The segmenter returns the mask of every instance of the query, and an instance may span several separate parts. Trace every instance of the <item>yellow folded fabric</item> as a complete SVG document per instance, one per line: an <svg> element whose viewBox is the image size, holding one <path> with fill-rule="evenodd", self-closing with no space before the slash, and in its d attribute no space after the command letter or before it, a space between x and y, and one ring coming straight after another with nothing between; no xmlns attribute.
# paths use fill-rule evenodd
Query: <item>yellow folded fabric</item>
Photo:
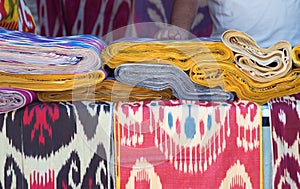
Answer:
<svg viewBox="0 0 300 189"><path fill-rule="evenodd" d="M292 52L292 59L293 61L295 66L300 67L300 45L296 45L298 46L293 47Z"/></svg>
<svg viewBox="0 0 300 189"><path fill-rule="evenodd" d="M256 81L261 82L268 82L279 78L284 76L289 73L292 67L291 46L289 42L285 41L280 41L275 44L269 48L260 48L255 41L255 40L245 33L239 31L233 30L229 30L224 32L222 36L222 40L226 46L228 46L235 54L235 62L238 68L242 71L249 77Z"/></svg>
<svg viewBox="0 0 300 189"><path fill-rule="evenodd" d="M124 101L134 101L157 100L166 100L175 99L171 90L169 89L164 90L160 91L153 91L148 89L135 87L117 81L111 80L104 80L104 81L93 86L87 87L83 87L72 90L62 91L43 91L37 92L38 98L41 101L55 102L68 101L83 101L87 100L96 101L107 101L111 102Z"/></svg>
<svg viewBox="0 0 300 189"><path fill-rule="evenodd" d="M285 76L272 81L266 82L258 82L254 80L247 75L233 64L229 64L226 62L206 62L199 64L195 65L191 70L190 75L191 80L196 83L206 86L210 87L221 86L225 90L229 92L234 92L237 94L238 98L255 102L259 104L263 104L270 100L270 99L290 95L295 94L300 91L300 68L293 69Z"/></svg>
<svg viewBox="0 0 300 189"><path fill-rule="evenodd" d="M103 71L96 71L92 72L77 74L15 74L0 72L0 87L7 87L18 88L36 91L61 91L79 88L82 87L90 86L94 85L103 81L106 76Z"/></svg>
<svg viewBox="0 0 300 189"><path fill-rule="evenodd" d="M206 61L224 61L233 62L234 60L233 52L221 42L209 41L192 40L184 41L154 41L126 41L116 42L109 45L101 52L101 57L103 64L104 64L111 68L114 68L124 63L141 63L145 62L149 63L170 64L174 65L183 70L188 70L195 64L199 62Z"/></svg>

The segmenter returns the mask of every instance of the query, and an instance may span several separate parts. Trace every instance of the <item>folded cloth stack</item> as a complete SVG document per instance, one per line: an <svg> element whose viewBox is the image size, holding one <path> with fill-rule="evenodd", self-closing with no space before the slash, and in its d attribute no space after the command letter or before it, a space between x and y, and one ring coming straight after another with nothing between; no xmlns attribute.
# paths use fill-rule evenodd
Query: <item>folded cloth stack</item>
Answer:
<svg viewBox="0 0 300 189"><path fill-rule="evenodd" d="M93 86L77 88L73 90L61 91L43 91L37 92L38 98L41 101L55 102L70 101L106 101L110 102L125 101L134 101L157 100L166 100L175 99L170 89L166 89L161 91L154 91L147 89L133 86L110 79L103 80L104 81Z"/></svg>
<svg viewBox="0 0 300 189"><path fill-rule="evenodd" d="M101 53L101 57L104 64L111 68L115 68L120 65L126 63L138 63L165 64L170 64L175 66L185 71L189 70L192 66L200 62L225 61L232 62L234 61L233 52L221 42L211 41L194 40L180 41L164 41L152 40L142 41L141 39L138 41L123 41L112 43L104 49Z"/></svg>
<svg viewBox="0 0 300 189"><path fill-rule="evenodd" d="M50 38L28 33L1 29L0 32L0 87L14 87L39 91L61 91L85 86L94 85L104 80L106 76L105 71L101 69L102 65L100 57L100 52L107 44L100 39L91 35L83 35L62 37Z"/></svg>
<svg viewBox="0 0 300 189"><path fill-rule="evenodd" d="M262 104L273 98L294 94L300 91L298 75L299 75L300 69L297 63L292 58L296 59L297 50L292 49L291 45L285 41L281 41L275 44L271 47L267 49L260 48L252 38L245 33L234 30L228 30L223 34L222 41L235 53L235 64L230 64L220 61L214 65L208 62L203 62L194 66L191 70L190 75L191 79L196 83L207 86L223 86L226 91L234 91L239 98L248 100Z"/></svg>
<svg viewBox="0 0 300 189"><path fill-rule="evenodd" d="M210 101L234 101L235 94L226 92L220 88L209 88L192 82L189 77L184 71L180 69L175 66L166 64L160 64L132 63L130 64L122 64L115 68L114 73L116 80L131 85L149 89L159 91L166 89L172 89L174 96L179 99L193 100Z"/></svg>
<svg viewBox="0 0 300 189"><path fill-rule="evenodd" d="M21 108L37 99L36 93L32 91L20 89L12 88L0 88L0 114L12 111Z"/></svg>

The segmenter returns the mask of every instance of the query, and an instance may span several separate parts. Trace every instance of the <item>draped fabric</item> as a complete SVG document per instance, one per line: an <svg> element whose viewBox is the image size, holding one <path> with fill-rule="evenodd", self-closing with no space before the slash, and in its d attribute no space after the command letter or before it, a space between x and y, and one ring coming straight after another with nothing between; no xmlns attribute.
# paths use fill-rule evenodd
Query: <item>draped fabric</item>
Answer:
<svg viewBox="0 0 300 189"><path fill-rule="evenodd" d="M273 99L269 101L270 109L270 119L272 135L273 163L273 188L277 189L284 188L300 188L299 176L300 170L300 158L299 154L300 140L300 115L299 111L300 103L300 95L298 94L291 96L287 96L279 98Z"/></svg>
<svg viewBox="0 0 300 189"><path fill-rule="evenodd" d="M132 0L93 0L54 0L50 1L46 0L37 0L37 8L38 20L40 27L40 34L44 36L65 36L83 34L91 34L102 38L110 32L127 25L130 23L131 14ZM126 35L124 30L119 36L114 36L113 39L117 39Z"/></svg>
<svg viewBox="0 0 300 189"><path fill-rule="evenodd" d="M0 58L1 56L0 65L0 87L13 87L31 90L66 90L84 86L93 85L102 81L103 81L106 76L106 72L100 68L103 66L100 58L100 52L107 44L100 39L91 35L84 35L60 37L52 38L23 32L1 29L0 32Z"/></svg>
<svg viewBox="0 0 300 189"><path fill-rule="evenodd" d="M22 31L26 32L35 33L36 29L36 26L35 21L31 13L31 11L26 3L26 0L1 0L0 5L0 27L2 27L8 29Z"/></svg>
<svg viewBox="0 0 300 189"><path fill-rule="evenodd" d="M16 110L25 106L31 103L37 99L36 93L32 91L14 88L0 88L0 114Z"/></svg>
<svg viewBox="0 0 300 189"><path fill-rule="evenodd" d="M108 42L125 37L131 37L135 36L142 37L153 37L156 32L162 27L166 26L170 22L173 0L95 0L55 0L51 1L43 0L37 0L37 5L38 23L40 27L40 34L44 36L62 36L67 35L90 34L103 38ZM191 32L197 36L209 36L212 30L212 22L208 11L207 2L199 6L195 20L192 25Z"/></svg>
<svg viewBox="0 0 300 189"><path fill-rule="evenodd" d="M235 95L232 93L228 93L224 91L220 88L210 88L199 85L192 82L187 74L183 71L176 67L172 65L164 64L130 63L132 64L122 64L117 67L114 71L114 76L118 81L132 85L157 91L161 91L165 89L172 89L174 96L178 99L192 100L209 101L232 101L235 99Z"/></svg>
<svg viewBox="0 0 300 189"><path fill-rule="evenodd" d="M173 101L129 102L117 103L115 106L114 116L115 124L114 128L116 156L117 188L175 188L221 188L233 188L237 187L246 188L262 188L262 180L261 129L261 110L257 104L245 101L238 101L231 103L219 103L184 101L177 100Z"/></svg>
<svg viewBox="0 0 300 189"><path fill-rule="evenodd" d="M108 78L102 82L90 87L83 87L72 90L60 91L41 91L37 92L38 99L41 101L52 102L77 101L106 101L110 102L125 101L133 101L156 100L167 100L175 98L172 93L171 89L167 89L160 91L155 91L130 85Z"/></svg>
<svg viewBox="0 0 300 189"><path fill-rule="evenodd" d="M114 188L115 178L113 159L114 152L111 148L112 103L81 102L69 103L52 103L36 102L32 103L27 106L16 111L0 115L0 145L1 143L0 169L3 174L0 178L0 188L106 188Z"/></svg>

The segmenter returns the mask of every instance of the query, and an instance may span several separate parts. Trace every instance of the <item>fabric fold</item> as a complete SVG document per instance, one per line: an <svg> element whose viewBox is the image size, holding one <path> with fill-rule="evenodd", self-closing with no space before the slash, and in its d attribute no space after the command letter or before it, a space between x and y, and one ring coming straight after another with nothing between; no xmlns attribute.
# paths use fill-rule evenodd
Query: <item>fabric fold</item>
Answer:
<svg viewBox="0 0 300 189"><path fill-rule="evenodd" d="M222 38L223 43L231 49L235 53L234 58L236 64L239 69L244 72L247 76L256 81L261 82L269 82L284 76L289 73L293 65L291 55L291 44L286 41L280 41L275 44L268 49L260 48L256 42L250 36L245 33L239 31L233 30L228 30L223 33Z"/></svg>
<svg viewBox="0 0 300 189"><path fill-rule="evenodd" d="M129 64L122 64L115 68L114 73L116 80L135 86L149 89L158 91L170 88L173 92L174 96L179 99L193 100L210 101L233 101L236 96L232 93L226 92L220 88L217 87L213 88L206 87L192 82L187 74L183 71L176 67L172 65L164 64L148 64L144 63L140 64L136 63Z"/></svg>
<svg viewBox="0 0 300 189"><path fill-rule="evenodd" d="M0 72L0 87L8 87L19 88L36 91L62 91L69 90L77 88L90 86L94 85L103 81L107 74L103 71L95 71L91 72L74 74L13 74Z"/></svg>
<svg viewBox="0 0 300 189"><path fill-rule="evenodd" d="M166 89L161 91L155 91L143 88L133 86L110 79L107 79L102 82L90 87L83 87L72 90L60 91L43 91L37 92L38 99L41 101L55 102L74 101L106 101L110 102L127 101L133 101L156 100L164 100L175 99L170 89Z"/></svg>
<svg viewBox="0 0 300 189"><path fill-rule="evenodd" d="M37 99L36 93L32 91L19 89L15 88L0 88L0 114L5 113L16 110L25 106L31 103Z"/></svg>
<svg viewBox="0 0 300 189"><path fill-rule="evenodd" d="M300 45L296 45L298 46L294 46L292 50L292 59L294 63L297 67L300 67Z"/></svg>
<svg viewBox="0 0 300 189"><path fill-rule="evenodd" d="M175 66L185 71L190 69L194 65L202 61L226 61L233 62L233 52L221 42L211 41L192 40L182 41L178 41L174 40L166 41L153 40L141 41L142 39L139 41L123 41L112 43L109 45L102 51L101 56L103 63L111 68L115 68L120 65L124 63L140 63L165 64L170 64Z"/></svg>
<svg viewBox="0 0 300 189"><path fill-rule="evenodd" d="M192 81L199 84L212 87L217 86L222 86L225 91L230 91L235 92L238 98L247 100L255 102L261 104L267 103L270 99L294 94L299 93L300 89L300 69L296 68L292 69L290 73L283 77L267 82L258 82L250 78L243 72L238 69L235 65L229 64L226 62L219 62L217 63L204 63L195 65L191 70L190 75Z"/></svg>
<svg viewBox="0 0 300 189"><path fill-rule="evenodd" d="M1 87L6 87L10 86L32 90L66 90L87 85L88 86L103 81L106 76L106 72L102 68L102 63L100 57L100 53L105 46L107 46L105 42L95 36L89 35L85 35L58 37L53 38L41 36L24 32L0 29L0 75L1 79L0 84Z"/></svg>

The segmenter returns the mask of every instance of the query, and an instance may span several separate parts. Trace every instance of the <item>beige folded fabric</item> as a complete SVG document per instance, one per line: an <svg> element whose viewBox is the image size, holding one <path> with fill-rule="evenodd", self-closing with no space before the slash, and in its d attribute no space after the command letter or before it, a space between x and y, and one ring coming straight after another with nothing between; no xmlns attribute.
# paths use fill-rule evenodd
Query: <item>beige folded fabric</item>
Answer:
<svg viewBox="0 0 300 189"><path fill-rule="evenodd" d="M57 102L64 101L81 101L85 100L92 101L107 101L111 102L126 101L134 101L157 100L166 100L175 99L170 89L159 91L154 91L147 89L136 87L112 80L104 80L104 81L93 86L87 87L78 88L74 90L60 91L49 91L37 92L38 98L41 101Z"/></svg>
<svg viewBox="0 0 300 189"><path fill-rule="evenodd" d="M256 81L261 82L269 82L284 76L290 72L292 67L291 46L289 42L285 41L280 41L268 49L260 48L254 40L249 36L245 33L239 31L233 30L229 30L224 32L222 36L222 40L235 54L235 62L238 68L243 72L249 77Z"/></svg>
<svg viewBox="0 0 300 189"><path fill-rule="evenodd" d="M189 70L191 67L199 62L208 61L226 61L233 62L234 57L232 51L221 42L209 41L192 40L186 41L154 41L126 41L116 42L109 45L104 49L101 53L102 62L111 68L114 68L124 63L140 63L147 62L145 63L171 64L183 70Z"/></svg>

